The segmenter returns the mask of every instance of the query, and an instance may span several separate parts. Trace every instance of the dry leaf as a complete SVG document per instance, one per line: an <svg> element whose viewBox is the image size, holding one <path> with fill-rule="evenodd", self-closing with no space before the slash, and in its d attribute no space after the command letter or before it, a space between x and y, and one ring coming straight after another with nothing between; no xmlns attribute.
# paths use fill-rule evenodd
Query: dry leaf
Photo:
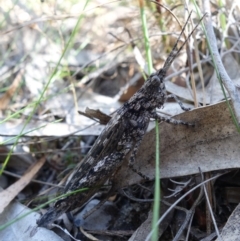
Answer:
<svg viewBox="0 0 240 241"><path fill-rule="evenodd" d="M222 239L218 239L215 241L220 241L224 240L231 241L239 241L240 239L240 228L239 230L240 222L239 218L240 214L240 204L239 204L232 213L229 218L222 231L220 235Z"/></svg>
<svg viewBox="0 0 240 241"><path fill-rule="evenodd" d="M166 123L160 123L160 153L161 167L160 165L161 178L165 178L176 177L194 174L199 172L199 166L203 172L217 170L224 170L232 168L240 168L240 136L234 125L226 103L222 102L217 104L206 107L199 108L176 116L176 119L181 119L189 122L193 122L197 125L195 127L177 126ZM153 180L155 171L155 131L154 129L145 135L139 150L134 167ZM121 187L138 182L142 179L130 170L125 164L118 173L118 180L121 180Z"/></svg>
<svg viewBox="0 0 240 241"><path fill-rule="evenodd" d="M0 231L0 239L6 241L18 240L19 241L50 241L48 240L55 241L63 241L63 239L61 238L56 234L52 231L44 228L38 228L32 238L32 234L33 226L37 225L36 224L36 220L40 218L40 214L36 213L37 212L34 212L30 213L25 217L13 223L7 227ZM32 211L25 206L19 203L14 201L9 205L8 206L0 216L0 226L5 225L6 223L11 221L18 217L26 213Z"/></svg>
<svg viewBox="0 0 240 241"><path fill-rule="evenodd" d="M43 157L27 170L27 172L17 181L6 189L0 192L1 197L0 202L0 212L1 214L8 205L16 196L21 190L26 187L46 161L44 157Z"/></svg>

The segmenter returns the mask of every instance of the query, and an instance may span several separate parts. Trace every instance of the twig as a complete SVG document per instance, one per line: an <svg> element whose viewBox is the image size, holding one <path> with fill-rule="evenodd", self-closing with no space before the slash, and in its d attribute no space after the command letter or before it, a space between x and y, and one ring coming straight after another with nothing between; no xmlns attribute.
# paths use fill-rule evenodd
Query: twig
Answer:
<svg viewBox="0 0 240 241"><path fill-rule="evenodd" d="M206 187L204 183L203 187L206 199L208 205L209 211L211 215L212 220L215 228L216 233L219 239L219 240L223 241L222 237L221 237L217 226L216 221L214 217L212 209L210 204L209 197L208 198ZM203 174L200 167L199 166L199 170L201 174L202 180L204 180Z"/></svg>
<svg viewBox="0 0 240 241"><path fill-rule="evenodd" d="M42 184L54 187L61 188L62 188L62 187L56 184L51 183L38 180L34 179L32 179L31 182ZM4 171L3 173L10 176L15 177L19 179L23 177L22 176L5 170Z"/></svg>
<svg viewBox="0 0 240 241"><path fill-rule="evenodd" d="M202 185L200 191L200 192L197 198L190 209L191 210L187 210L186 215L186 217L183 223L177 233L173 240L174 241L180 240L179 239L182 233L193 216L194 212L194 211L196 207L199 203L201 199L203 194L203 190Z"/></svg>

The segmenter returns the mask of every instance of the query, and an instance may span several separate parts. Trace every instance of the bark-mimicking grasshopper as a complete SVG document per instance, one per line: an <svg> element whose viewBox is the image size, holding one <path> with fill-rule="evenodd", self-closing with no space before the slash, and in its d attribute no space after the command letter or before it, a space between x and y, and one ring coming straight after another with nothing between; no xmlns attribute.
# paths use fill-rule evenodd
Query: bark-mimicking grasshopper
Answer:
<svg viewBox="0 0 240 241"><path fill-rule="evenodd" d="M173 124L181 124L189 126L193 125L181 120L176 120L159 116L156 112L156 108L162 108L168 98L174 98L183 110L188 111L176 97L172 95L168 96L166 90L164 82L165 75L171 64L183 47L192 33L188 37L178 50L177 45L182 35L188 21L188 19L172 50L164 64L163 68L156 72L151 74L143 86L122 107L117 110L108 123L85 158L76 167L68 179L62 194L68 194L79 189L88 188L87 191L72 194L60 199L37 222L38 226L46 227L59 217L60 215L83 205L86 201L90 199L99 187L105 183L121 165L127 154L130 154L129 165L136 173L138 171L133 168L133 164L140 144L148 126L151 118L160 121L166 121Z"/></svg>

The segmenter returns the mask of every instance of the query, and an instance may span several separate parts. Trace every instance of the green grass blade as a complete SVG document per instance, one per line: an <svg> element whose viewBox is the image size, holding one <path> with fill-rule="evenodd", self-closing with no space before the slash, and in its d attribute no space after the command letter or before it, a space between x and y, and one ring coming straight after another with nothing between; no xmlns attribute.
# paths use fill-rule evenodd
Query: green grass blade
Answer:
<svg viewBox="0 0 240 241"><path fill-rule="evenodd" d="M156 121L156 127L155 125L156 133L156 148L155 167L156 165L155 172L155 183L154 200L153 211L152 228L153 230L152 241L157 241L158 239L158 226L156 225L159 218L160 204L160 163L159 165L160 160L159 155L160 157L159 144L159 130L158 121ZM144 8L143 0L139 0L140 10L141 19L144 37L144 41L147 60L148 66L148 74L151 74L153 71L153 67L152 58L149 40L149 39L146 16Z"/></svg>

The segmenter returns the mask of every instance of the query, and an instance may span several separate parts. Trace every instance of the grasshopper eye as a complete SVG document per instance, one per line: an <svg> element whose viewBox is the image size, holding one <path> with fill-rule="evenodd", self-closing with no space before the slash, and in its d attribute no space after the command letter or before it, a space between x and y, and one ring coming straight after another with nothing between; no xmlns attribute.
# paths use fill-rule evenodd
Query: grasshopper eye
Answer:
<svg viewBox="0 0 240 241"><path fill-rule="evenodd" d="M159 86L161 82L160 78L156 75L153 75L151 78L151 84L155 86Z"/></svg>

